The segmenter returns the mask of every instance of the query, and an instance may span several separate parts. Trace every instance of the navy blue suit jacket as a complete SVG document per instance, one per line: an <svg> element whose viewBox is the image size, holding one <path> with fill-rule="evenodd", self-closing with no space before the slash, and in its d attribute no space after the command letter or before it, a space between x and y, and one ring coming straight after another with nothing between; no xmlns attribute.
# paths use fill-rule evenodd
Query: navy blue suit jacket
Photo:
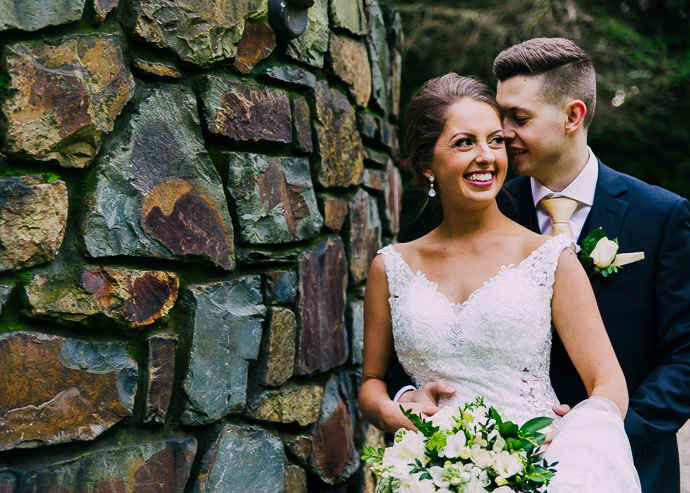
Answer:
<svg viewBox="0 0 690 493"><path fill-rule="evenodd" d="M601 226L609 238L619 238L620 253L643 251L646 259L628 265L607 278L597 275L591 276L592 285L605 326L626 378L630 399L625 425L644 493L679 492L680 486L676 432L690 417L690 205L688 201L672 193L613 170L600 162L598 178L593 205L580 237L579 242L592 230ZM560 400L572 406L587 397L584 386L559 340L555 337L552 353L551 372L552 383ZM499 206L507 216L535 232L539 231L528 177L519 177L505 184L505 193L499 194Z"/></svg>
<svg viewBox="0 0 690 493"><path fill-rule="evenodd" d="M596 274L590 277L605 326L626 378L630 399L625 425L644 493L671 493L680 491L680 476L676 432L690 417L690 203L677 195L613 170L600 162L594 202L583 229L579 242L592 230L601 226L609 238L619 238L620 253L643 251L646 259L628 265L606 278ZM551 364L552 383L560 400L572 406L587 398L584 386L558 337L554 336ZM497 198L501 211L512 219L535 232L539 230L528 177L522 176L508 182ZM388 390L392 395L410 381L397 363L387 373Z"/></svg>

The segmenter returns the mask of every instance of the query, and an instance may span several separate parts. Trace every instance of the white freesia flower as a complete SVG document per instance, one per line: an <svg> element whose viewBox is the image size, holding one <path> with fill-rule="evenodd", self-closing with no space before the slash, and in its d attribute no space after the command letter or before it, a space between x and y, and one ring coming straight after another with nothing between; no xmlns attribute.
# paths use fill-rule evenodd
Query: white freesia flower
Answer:
<svg viewBox="0 0 690 493"><path fill-rule="evenodd" d="M472 445L471 450L470 457L476 466L482 469L484 469L492 463L494 459L492 453L478 445Z"/></svg>
<svg viewBox="0 0 690 493"><path fill-rule="evenodd" d="M419 473L402 479L399 489L397 491L401 493L436 493L436 487L433 481L428 479L420 479L421 473Z"/></svg>
<svg viewBox="0 0 690 493"><path fill-rule="evenodd" d="M591 254L591 257L595 265L600 268L605 268L609 267L615 258L618 251L619 245L615 242L606 238L602 238L597 243Z"/></svg>
<svg viewBox="0 0 690 493"><path fill-rule="evenodd" d="M415 462L416 458L425 466L429 459L424 453L425 449L425 436L420 432L409 432L404 435L401 441L395 444L392 448L396 457L406 461L408 463Z"/></svg>
<svg viewBox="0 0 690 493"><path fill-rule="evenodd" d="M445 468L437 466L432 466L428 471L431 476L434 483L437 487L441 488L445 488L451 485L450 481L445 479Z"/></svg>
<svg viewBox="0 0 690 493"><path fill-rule="evenodd" d="M459 409L456 407L448 406L444 406L437 412L428 419L434 426L438 426L440 431L451 431L456 424L455 418L459 418L461 417Z"/></svg>
<svg viewBox="0 0 690 493"><path fill-rule="evenodd" d="M510 487L506 486L500 486L500 487L494 490L493 489L493 493L514 493L512 489Z"/></svg>
<svg viewBox="0 0 690 493"><path fill-rule="evenodd" d="M519 456L516 454L512 454L507 451L502 451L496 456L493 467L500 477L506 478L510 478L522 470L522 463Z"/></svg>
<svg viewBox="0 0 690 493"><path fill-rule="evenodd" d="M493 452L497 453L501 451L504 447L506 444L506 442L504 438L499 436L496 440L492 448Z"/></svg>
<svg viewBox="0 0 690 493"><path fill-rule="evenodd" d="M466 444L466 440L464 432L461 431L453 435L449 435L446 440L446 445L439 450L439 456L450 458L455 458L461 455L461 453Z"/></svg>
<svg viewBox="0 0 690 493"><path fill-rule="evenodd" d="M408 476L413 467L409 466L410 460L402 457L394 447L390 447L385 449L384 455L382 461L382 466L386 468L387 474L384 476L395 478L400 478Z"/></svg>

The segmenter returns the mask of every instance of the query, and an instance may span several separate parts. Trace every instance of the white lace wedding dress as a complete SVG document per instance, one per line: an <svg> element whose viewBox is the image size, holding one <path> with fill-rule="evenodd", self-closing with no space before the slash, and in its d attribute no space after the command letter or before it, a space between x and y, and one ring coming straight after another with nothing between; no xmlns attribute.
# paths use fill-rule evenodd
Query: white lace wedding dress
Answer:
<svg viewBox="0 0 690 493"><path fill-rule="evenodd" d="M551 310L552 288L560 253L572 243L563 235L548 240L518 265L505 266L464 302L452 304L422 272L414 273L391 244L382 250L389 289L395 349L401 364L418 385L437 380L445 380L457 388L454 398L442 404L457 405L474 400L477 395L484 395L486 403L500 409L508 419L519 425L536 416L557 417L551 407L559 403L549 379L550 352L552 337ZM556 423L555 437L544 457L550 462L559 461L556 475L548 489L549 493L629 493L641 491L619 409L606 398L591 398L583 402Z"/></svg>

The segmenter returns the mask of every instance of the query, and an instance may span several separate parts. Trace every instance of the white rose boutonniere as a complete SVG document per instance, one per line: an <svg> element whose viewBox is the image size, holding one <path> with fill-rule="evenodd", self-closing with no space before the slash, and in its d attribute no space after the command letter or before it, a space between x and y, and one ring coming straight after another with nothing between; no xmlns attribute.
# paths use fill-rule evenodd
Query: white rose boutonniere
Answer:
<svg viewBox="0 0 690 493"><path fill-rule="evenodd" d="M590 233L583 241L580 256L580 261L587 272L591 274L600 274L604 277L616 272L624 265L640 260L644 259L644 252L639 252L618 254L619 245L617 239L610 240L606 236L602 228L597 228Z"/></svg>

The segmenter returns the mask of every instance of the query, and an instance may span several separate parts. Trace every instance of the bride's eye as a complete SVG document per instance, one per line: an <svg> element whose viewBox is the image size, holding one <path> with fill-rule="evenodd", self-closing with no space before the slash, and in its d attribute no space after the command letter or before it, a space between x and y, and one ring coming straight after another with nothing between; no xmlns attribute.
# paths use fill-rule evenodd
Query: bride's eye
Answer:
<svg viewBox="0 0 690 493"><path fill-rule="evenodd" d="M461 138L463 139L459 139L455 142L454 147L464 148L469 147L473 144L472 143L471 139L465 138Z"/></svg>
<svg viewBox="0 0 690 493"><path fill-rule="evenodd" d="M505 139L503 136L494 136L489 142L490 146L500 147L504 145Z"/></svg>

